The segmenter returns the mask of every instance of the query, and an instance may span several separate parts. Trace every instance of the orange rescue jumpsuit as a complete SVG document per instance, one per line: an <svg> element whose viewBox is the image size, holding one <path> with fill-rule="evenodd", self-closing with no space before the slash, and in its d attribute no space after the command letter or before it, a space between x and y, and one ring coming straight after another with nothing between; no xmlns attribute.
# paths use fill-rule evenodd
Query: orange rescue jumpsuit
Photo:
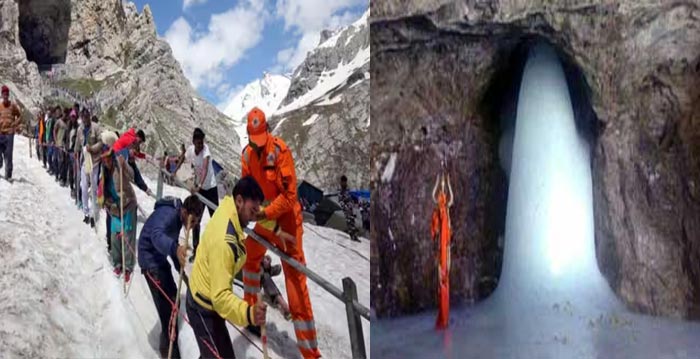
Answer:
<svg viewBox="0 0 700 359"><path fill-rule="evenodd" d="M433 240L439 241L439 249L438 256L439 265L438 270L439 274L438 287L438 315L436 325L436 329L444 329L448 327L449 312L449 244L451 233L447 200L447 195L442 189L437 196L437 204L432 217L431 233Z"/></svg>
<svg viewBox="0 0 700 359"><path fill-rule="evenodd" d="M302 211L297 195L297 183L293 158L290 150L282 140L269 134L269 139L259 155L251 146L246 146L242 155L242 177L250 175L257 181L263 191L266 203L271 202L264 209L266 218L277 220L282 231L295 235L296 243L287 243L284 252L302 264L306 264L302 245L303 223ZM285 283L299 349L304 358L317 358L321 356L318 346L313 313L306 282L306 276L283 261L282 266L285 276ZM257 301L257 295L260 290L261 270L260 263L267 249L251 238L247 238L245 242L247 259L243 269L243 276L245 299L251 305ZM257 223L253 230L282 250L285 246L280 238Z"/></svg>

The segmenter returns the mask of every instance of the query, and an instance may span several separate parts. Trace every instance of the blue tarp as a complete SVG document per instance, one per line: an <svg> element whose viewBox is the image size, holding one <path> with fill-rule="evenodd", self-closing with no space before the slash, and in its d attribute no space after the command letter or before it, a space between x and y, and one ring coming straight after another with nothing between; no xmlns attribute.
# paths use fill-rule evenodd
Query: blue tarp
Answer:
<svg viewBox="0 0 700 359"><path fill-rule="evenodd" d="M353 191L350 191L351 196L352 196L356 198L360 198L365 199L369 201L371 192L368 190L357 190Z"/></svg>
<svg viewBox="0 0 700 359"><path fill-rule="evenodd" d="M214 160L212 160L212 164L214 171L215 176L219 174L223 169L223 167L218 163Z"/></svg>

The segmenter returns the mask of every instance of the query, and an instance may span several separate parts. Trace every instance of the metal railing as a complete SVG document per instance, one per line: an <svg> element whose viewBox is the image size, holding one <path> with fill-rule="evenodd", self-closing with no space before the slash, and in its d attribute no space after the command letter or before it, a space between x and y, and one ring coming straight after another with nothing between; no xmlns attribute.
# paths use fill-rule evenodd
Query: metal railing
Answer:
<svg viewBox="0 0 700 359"><path fill-rule="evenodd" d="M358 301L356 285L350 277L346 277L342 279L343 289L338 288L310 269L285 253L281 251L275 246L248 228L243 229L249 236L268 249L277 255L284 261L297 270L303 273L310 279L319 285L325 290L341 301L345 304L348 323L348 327L351 343L352 357L356 359L366 359L366 352L361 319L364 318L370 322L370 310ZM165 175L170 175L158 164L152 163L158 167L159 173L156 191L156 199L162 198ZM219 207L198 193L196 193L199 199L206 205L214 210ZM188 189L188 187L173 175L173 182L179 187L183 189Z"/></svg>

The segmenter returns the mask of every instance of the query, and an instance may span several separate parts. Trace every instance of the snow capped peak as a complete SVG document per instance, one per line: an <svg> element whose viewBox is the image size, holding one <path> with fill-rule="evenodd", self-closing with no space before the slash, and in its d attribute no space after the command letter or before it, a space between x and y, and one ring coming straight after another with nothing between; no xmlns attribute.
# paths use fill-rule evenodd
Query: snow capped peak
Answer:
<svg viewBox="0 0 700 359"><path fill-rule="evenodd" d="M265 72L262 78L253 81L248 84L232 98L223 111L226 115L232 118L234 122L235 129L240 139L241 147L247 142L246 124L245 115L254 107L259 107L268 117L277 110L281 101L285 98L291 82L288 77Z"/></svg>
<svg viewBox="0 0 700 359"><path fill-rule="evenodd" d="M322 40L317 48L330 48L338 46L343 46L347 45L352 37L352 34L360 31L364 27L368 25L369 9L357 20L351 24L346 27L333 30L325 30L322 34ZM347 38L345 44L337 44L338 39L344 36ZM323 39L324 33L327 37L324 41Z"/></svg>
<svg viewBox="0 0 700 359"><path fill-rule="evenodd" d="M353 26L358 28L362 26L366 26L369 24L368 23L370 12L369 7L363 14L361 18L354 22L352 25Z"/></svg>
<svg viewBox="0 0 700 359"><path fill-rule="evenodd" d="M369 56L370 52L368 23L369 15L368 8L361 17L352 24L333 32L331 36L324 40L313 50L308 53L304 62L296 69L287 95L276 114L285 113L307 105L325 95L330 91L347 83L350 78L356 71L369 64Z"/></svg>

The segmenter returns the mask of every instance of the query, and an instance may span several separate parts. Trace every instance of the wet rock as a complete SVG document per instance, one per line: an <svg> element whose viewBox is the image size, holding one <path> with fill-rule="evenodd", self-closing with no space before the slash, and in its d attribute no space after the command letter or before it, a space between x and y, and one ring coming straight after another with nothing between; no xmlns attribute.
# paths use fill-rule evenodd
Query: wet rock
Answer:
<svg viewBox="0 0 700 359"><path fill-rule="evenodd" d="M490 255L498 255L497 238L503 227L505 202L507 185L503 171L498 168L499 102L489 98L489 89L505 75L519 48L533 39L545 39L559 49L563 60L580 70L593 115L589 122L594 130L592 163L596 245L599 267L614 290L628 306L643 313L700 319L700 204L697 187L700 171L700 4L692 1L593 1L583 5L545 1L413 1L385 0L371 3L372 86L371 91L372 175L373 205L372 251L378 267L372 269L372 305L380 316L412 312L435 306L436 279L434 253L429 240L430 191L441 157L445 155L453 181L458 183L458 202L452 210L453 237L451 283L452 299L461 302L481 299L489 293L478 289L478 282L469 278L498 274L500 269L482 265ZM379 181L387 153L399 153L396 172L389 184ZM415 227L409 224L413 214L419 218Z"/></svg>

